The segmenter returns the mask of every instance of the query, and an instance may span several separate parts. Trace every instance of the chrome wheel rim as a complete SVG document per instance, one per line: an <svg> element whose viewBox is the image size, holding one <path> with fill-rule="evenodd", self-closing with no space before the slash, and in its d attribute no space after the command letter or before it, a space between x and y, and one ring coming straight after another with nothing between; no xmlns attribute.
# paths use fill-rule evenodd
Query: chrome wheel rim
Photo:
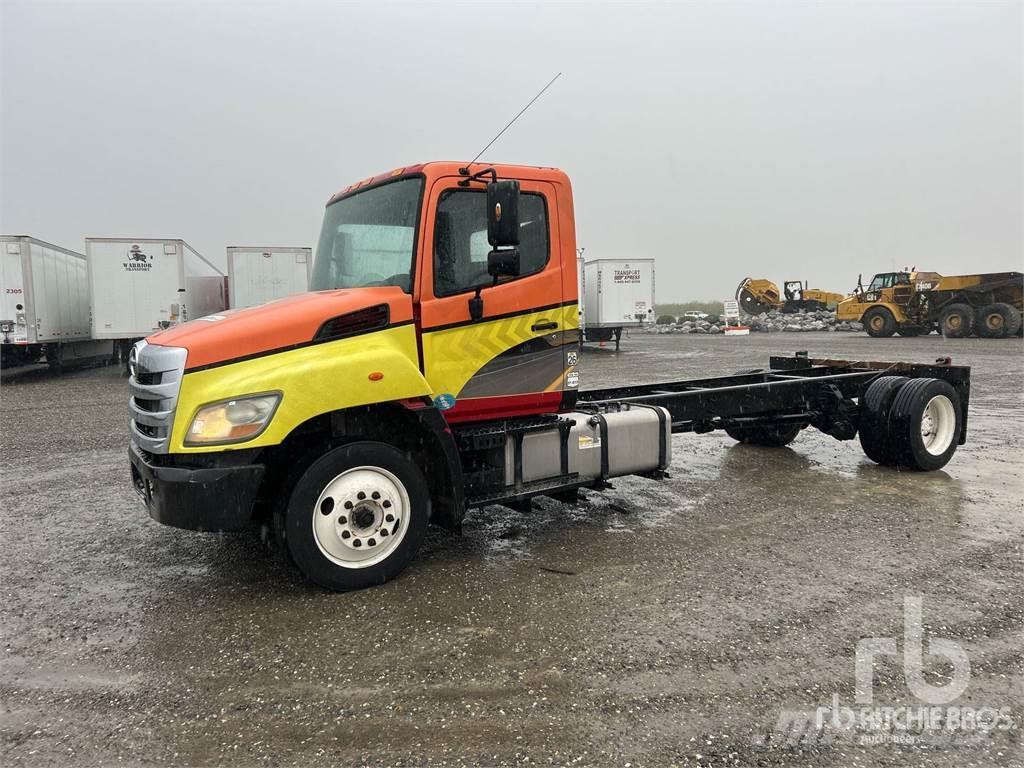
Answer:
<svg viewBox="0 0 1024 768"><path fill-rule="evenodd" d="M955 438L956 424L955 410L952 403L946 395L935 395L926 405L922 415L920 430L922 442L929 454L937 456L945 453Z"/></svg>
<svg viewBox="0 0 1024 768"><path fill-rule="evenodd" d="M394 474L380 467L363 466L350 469L338 475L328 483L318 498L312 510L312 522L314 538L322 554L337 565L348 568L365 568L381 562L397 549L408 531L410 503L406 488Z"/></svg>

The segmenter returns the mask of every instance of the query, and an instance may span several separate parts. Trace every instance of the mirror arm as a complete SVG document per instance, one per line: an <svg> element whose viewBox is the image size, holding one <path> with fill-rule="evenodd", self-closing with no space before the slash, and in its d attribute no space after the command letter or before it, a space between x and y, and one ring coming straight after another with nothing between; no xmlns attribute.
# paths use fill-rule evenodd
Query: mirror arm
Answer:
<svg viewBox="0 0 1024 768"><path fill-rule="evenodd" d="M462 179L457 183L461 187L467 187L470 183L475 181L483 183L488 183L485 177L490 176L490 182L497 182L497 175L494 167L488 167L470 175L470 168L467 166L458 169L460 174L469 178Z"/></svg>
<svg viewBox="0 0 1024 768"><path fill-rule="evenodd" d="M468 302L471 320L476 321L480 320L483 316L483 301L481 295L482 286L478 285L475 290L475 294ZM495 278L496 283L497 278Z"/></svg>

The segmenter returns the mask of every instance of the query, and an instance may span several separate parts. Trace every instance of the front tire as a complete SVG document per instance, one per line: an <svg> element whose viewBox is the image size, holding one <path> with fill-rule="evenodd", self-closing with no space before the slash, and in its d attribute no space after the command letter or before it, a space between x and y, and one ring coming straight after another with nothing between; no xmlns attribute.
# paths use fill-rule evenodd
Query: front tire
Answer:
<svg viewBox="0 0 1024 768"><path fill-rule="evenodd" d="M358 442L330 450L311 464L300 477L290 495L284 523L288 550L299 569L312 581L325 588L337 591L348 591L381 584L397 576L413 558L425 535L429 513L429 491L422 470L405 455L388 444L374 442Z"/></svg>
<svg viewBox="0 0 1024 768"><path fill-rule="evenodd" d="M892 313L886 307L873 307L866 312L863 317L862 322L866 331L870 336L878 338L891 337L895 332L897 328L897 323Z"/></svg>

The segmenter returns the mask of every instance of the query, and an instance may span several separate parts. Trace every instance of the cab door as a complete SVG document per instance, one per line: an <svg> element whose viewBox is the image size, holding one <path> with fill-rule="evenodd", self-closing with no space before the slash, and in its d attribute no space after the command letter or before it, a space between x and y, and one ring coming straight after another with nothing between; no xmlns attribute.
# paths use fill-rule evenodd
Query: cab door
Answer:
<svg viewBox="0 0 1024 768"><path fill-rule="evenodd" d="M487 214L485 185L475 182L466 187L458 186L459 176L438 179L428 192L419 281L422 367L435 403L452 422L552 412L560 408L567 378L574 387L578 326L575 299L567 303L563 294L562 267L566 255L560 251L555 189L547 182L520 180L520 275L501 278L496 285L487 272ZM470 303L479 287L483 310L478 320L471 316Z"/></svg>

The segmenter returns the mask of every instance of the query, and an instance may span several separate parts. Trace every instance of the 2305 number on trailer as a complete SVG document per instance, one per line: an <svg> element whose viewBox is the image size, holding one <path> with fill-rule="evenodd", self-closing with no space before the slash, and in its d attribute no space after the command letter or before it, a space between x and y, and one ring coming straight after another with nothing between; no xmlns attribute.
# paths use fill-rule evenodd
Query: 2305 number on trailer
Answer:
<svg viewBox="0 0 1024 768"><path fill-rule="evenodd" d="M421 469L402 452L384 443L363 441L334 448L310 464L291 492L284 523L287 546L294 562L309 579L326 588L341 591L359 589L384 583L398 575L412 559L424 539L429 513L429 490Z"/></svg>

